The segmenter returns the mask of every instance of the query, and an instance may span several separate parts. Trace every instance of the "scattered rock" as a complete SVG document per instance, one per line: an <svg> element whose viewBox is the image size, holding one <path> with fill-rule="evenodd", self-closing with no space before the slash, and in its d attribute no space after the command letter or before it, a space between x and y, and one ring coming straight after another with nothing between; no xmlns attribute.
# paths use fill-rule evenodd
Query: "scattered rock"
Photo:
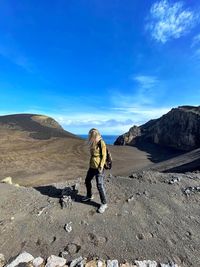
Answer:
<svg viewBox="0 0 200 267"><path fill-rule="evenodd" d="M132 202L134 200L134 196L133 195L131 196L127 199L127 202Z"/></svg>
<svg viewBox="0 0 200 267"><path fill-rule="evenodd" d="M174 263L162 264L161 262L160 267L178 267L178 265Z"/></svg>
<svg viewBox="0 0 200 267"><path fill-rule="evenodd" d="M12 185L13 184L12 179L12 177L7 177L3 179L2 178L1 183L4 183Z"/></svg>
<svg viewBox="0 0 200 267"><path fill-rule="evenodd" d="M6 263L6 262L5 258L3 254L0 254L0 267L4 267Z"/></svg>
<svg viewBox="0 0 200 267"><path fill-rule="evenodd" d="M158 265L156 261L145 260L143 261L135 261L136 266L139 267L158 267Z"/></svg>
<svg viewBox="0 0 200 267"><path fill-rule="evenodd" d="M120 267L136 267L136 265L129 264L127 261L126 263L120 264Z"/></svg>
<svg viewBox="0 0 200 267"><path fill-rule="evenodd" d="M64 252L60 252L59 256L65 259L67 259L69 254L67 251L62 251Z"/></svg>
<svg viewBox="0 0 200 267"><path fill-rule="evenodd" d="M72 200L71 196L64 196L60 198L60 202L62 210L64 208L68 208L72 206Z"/></svg>
<svg viewBox="0 0 200 267"><path fill-rule="evenodd" d="M143 240L145 237L143 233L138 233L140 234L136 234L138 235L136 236L138 240Z"/></svg>
<svg viewBox="0 0 200 267"><path fill-rule="evenodd" d="M138 179L138 174L136 173L134 173L130 175L129 178Z"/></svg>
<svg viewBox="0 0 200 267"><path fill-rule="evenodd" d="M70 267L81 266L83 265L84 261L84 260L80 255L80 257L75 259L70 263Z"/></svg>
<svg viewBox="0 0 200 267"><path fill-rule="evenodd" d="M180 177L176 177L178 178L172 178L171 181L170 179L168 183L171 184L177 183L181 181Z"/></svg>
<svg viewBox="0 0 200 267"><path fill-rule="evenodd" d="M97 263L97 267L106 267L106 262L102 260L98 260Z"/></svg>
<svg viewBox="0 0 200 267"><path fill-rule="evenodd" d="M3 183L16 186L16 187L20 187L19 184L13 183L12 181L12 177L7 177L3 179L2 178L1 183Z"/></svg>
<svg viewBox="0 0 200 267"><path fill-rule="evenodd" d="M69 224L65 224L64 228L69 234L72 230L72 225L71 227L72 222L67 223Z"/></svg>
<svg viewBox="0 0 200 267"><path fill-rule="evenodd" d="M98 267L97 264L96 260L92 260L88 262L85 264L85 267Z"/></svg>
<svg viewBox="0 0 200 267"><path fill-rule="evenodd" d="M66 208L64 207L68 208L71 207L73 203L72 201L76 199L76 196L78 192L80 185L78 182L74 184L74 185L66 187L62 190L60 200L61 208Z"/></svg>
<svg viewBox="0 0 200 267"><path fill-rule="evenodd" d="M39 211L37 213L38 218L48 207L49 206L44 206L46 207L41 207Z"/></svg>
<svg viewBox="0 0 200 267"><path fill-rule="evenodd" d="M63 257L59 257L52 255L48 258L47 263L45 266L46 267L63 267L66 263L66 259L62 258Z"/></svg>
<svg viewBox="0 0 200 267"><path fill-rule="evenodd" d="M108 260L107 263L107 267L119 267L119 265L118 260Z"/></svg>
<svg viewBox="0 0 200 267"><path fill-rule="evenodd" d="M195 193L200 192L200 186L196 186L194 187L188 187L184 189L183 188L183 193L188 196L189 195L193 193Z"/></svg>
<svg viewBox="0 0 200 267"><path fill-rule="evenodd" d="M9 267L13 267L17 266L22 263L26 263L30 262L34 260L34 257L30 254L26 252L24 252L22 253L16 257L16 259L6 266Z"/></svg>
<svg viewBox="0 0 200 267"><path fill-rule="evenodd" d="M44 259L40 257L38 257L34 259L33 262L32 261L34 267L44 267L45 265Z"/></svg>

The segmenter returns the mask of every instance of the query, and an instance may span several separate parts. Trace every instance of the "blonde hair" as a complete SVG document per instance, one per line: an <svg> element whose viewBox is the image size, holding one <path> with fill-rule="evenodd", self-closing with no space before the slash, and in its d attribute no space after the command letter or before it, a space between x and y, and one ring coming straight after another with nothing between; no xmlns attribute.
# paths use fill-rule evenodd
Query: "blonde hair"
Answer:
<svg viewBox="0 0 200 267"><path fill-rule="evenodd" d="M88 143L91 148L94 148L97 144L102 138L100 132L97 130L99 129L93 128L91 129L90 130L88 134Z"/></svg>

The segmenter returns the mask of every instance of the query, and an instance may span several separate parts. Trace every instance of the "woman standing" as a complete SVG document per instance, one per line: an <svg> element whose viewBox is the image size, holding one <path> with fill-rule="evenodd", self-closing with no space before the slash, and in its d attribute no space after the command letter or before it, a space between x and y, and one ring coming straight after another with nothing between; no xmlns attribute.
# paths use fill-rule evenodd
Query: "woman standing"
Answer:
<svg viewBox="0 0 200 267"><path fill-rule="evenodd" d="M83 201L89 201L93 199L92 192L92 185L91 181L95 175L97 185L97 189L98 189L101 201L101 205L99 209L98 210L99 213L103 213L106 209L107 207L106 194L104 184L104 163L105 165L107 151L106 150L106 145L101 136L98 130L94 128L92 128L89 132L89 137L88 135L90 150L90 154L91 154L89 167L85 181L87 192L87 196L83 198Z"/></svg>

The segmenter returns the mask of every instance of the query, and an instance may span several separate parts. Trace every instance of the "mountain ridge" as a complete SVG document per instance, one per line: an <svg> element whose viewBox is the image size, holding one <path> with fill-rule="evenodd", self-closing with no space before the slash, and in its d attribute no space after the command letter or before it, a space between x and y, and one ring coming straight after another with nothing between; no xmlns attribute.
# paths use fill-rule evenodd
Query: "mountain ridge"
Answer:
<svg viewBox="0 0 200 267"><path fill-rule="evenodd" d="M13 130L27 132L28 136L34 139L49 139L52 137L68 137L80 139L81 138L63 129L62 127L57 121L50 117L45 115L37 114L33 114L23 113L21 114L14 114L10 115L0 116L0 131L3 130Z"/></svg>
<svg viewBox="0 0 200 267"><path fill-rule="evenodd" d="M113 145L131 145L133 146L139 143L144 143L144 142L157 144L162 146L174 148L178 150L189 151L196 149L200 146L200 106L180 106L177 108L173 108L166 114L157 119L151 120L144 124L140 126L134 126L130 128L128 132L118 137Z"/></svg>

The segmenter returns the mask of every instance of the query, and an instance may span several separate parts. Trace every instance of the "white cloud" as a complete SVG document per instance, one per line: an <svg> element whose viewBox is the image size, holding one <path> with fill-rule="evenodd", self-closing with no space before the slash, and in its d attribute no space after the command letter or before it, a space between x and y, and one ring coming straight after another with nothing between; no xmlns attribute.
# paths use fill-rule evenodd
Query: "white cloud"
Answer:
<svg viewBox="0 0 200 267"><path fill-rule="evenodd" d="M39 106L31 107L27 110L20 110L19 114L22 112L36 114L42 114L47 115L55 119L68 131L78 134L86 134L92 127L98 128L102 134L114 134L118 135L126 132L134 125L140 125L148 121L159 117L171 109L171 107L157 107L159 102L159 97L165 92L165 88L163 87L162 82L158 77L149 75L140 74L140 75L132 75L133 85L134 89L128 91L124 90L121 92L113 88L107 95L107 105L103 107L99 105L88 105L87 101L81 101L78 111L75 104L74 106L68 104L72 101L64 105L69 107L65 110L61 109L57 110L49 109L45 109ZM100 99L97 104L101 103ZM9 113L17 113L16 111ZM159 85L159 90L156 89Z"/></svg>
<svg viewBox="0 0 200 267"><path fill-rule="evenodd" d="M162 0L154 3L151 8L150 13L148 20L147 29L151 31L152 37L159 42L164 43L172 39L177 39L186 34L196 25L199 21L200 16L192 10L184 7L184 3L180 1L173 3L167 0Z"/></svg>

